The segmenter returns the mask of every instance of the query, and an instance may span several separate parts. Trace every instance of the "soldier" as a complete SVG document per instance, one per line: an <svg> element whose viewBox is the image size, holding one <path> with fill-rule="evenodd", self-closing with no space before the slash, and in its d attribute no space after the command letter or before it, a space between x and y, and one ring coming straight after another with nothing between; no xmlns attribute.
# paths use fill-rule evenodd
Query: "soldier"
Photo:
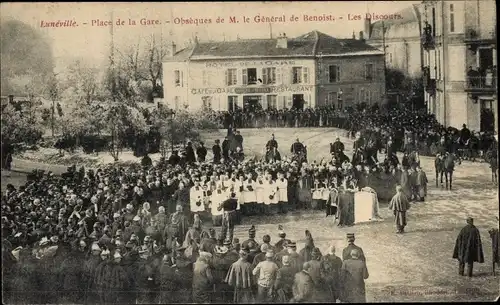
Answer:
<svg viewBox="0 0 500 305"><path fill-rule="evenodd" d="M278 227L278 234L280 239L275 245L275 252L278 253L282 251L282 250L286 248L286 244L291 241L288 239L286 239L286 234L283 229L283 227L284 226L280 225Z"/></svg>
<svg viewBox="0 0 500 305"><path fill-rule="evenodd" d="M294 154L300 154L304 152L305 150L305 149L304 145L300 142L298 138L297 138L295 143L292 144L291 149L291 153Z"/></svg>
<svg viewBox="0 0 500 305"><path fill-rule="evenodd" d="M274 290L277 297L277 302L282 303L288 303L293 297L293 291L294 279L296 272L295 268L291 266L290 261L290 257L286 255L282 257L281 263L282 267L279 268L276 275L276 279L274 283Z"/></svg>
<svg viewBox="0 0 500 305"><path fill-rule="evenodd" d="M342 265L342 259L335 254L336 248L333 244L329 249L329 253L323 256L322 263L323 276L325 284L328 288L330 292L330 300L335 302L339 299L340 293L339 295L340 289L340 272Z"/></svg>
<svg viewBox="0 0 500 305"><path fill-rule="evenodd" d="M473 262L484 263L484 257L482 247L481 239L479 230L475 227L473 222L473 218L469 217L466 220L467 224L460 232L457 237L455 246L453 254L453 258L457 259L459 262L459 275L463 276L464 274L465 264L467 263L468 267L467 276L472 278L473 266Z"/></svg>
<svg viewBox="0 0 500 305"><path fill-rule="evenodd" d="M266 147L269 150L271 150L275 148L276 149L278 149L278 144L276 140L275 141L275 137L273 133L271 139L267 142Z"/></svg>
<svg viewBox="0 0 500 305"><path fill-rule="evenodd" d="M306 238L306 244L304 248L299 252L300 256L304 259L305 262L309 261L313 259L313 251L317 250L318 251L320 250L314 245L314 241L310 232L311 231L306 230L305 232ZM321 256L321 252L319 252L320 257Z"/></svg>
<svg viewBox="0 0 500 305"><path fill-rule="evenodd" d="M363 251L362 248L354 244L355 240L355 236L354 233L347 233L347 237L348 245L347 247L343 249L342 256L342 260L344 261L350 258L351 252L351 250L356 249L359 251L359 259L366 261L366 259Z"/></svg>
<svg viewBox="0 0 500 305"><path fill-rule="evenodd" d="M252 242L253 242L258 249L259 245L255 240L256 233L256 229L254 225L252 225L250 229L248 231L249 237L247 240L242 243L242 248L245 249L249 249L249 243Z"/></svg>
<svg viewBox="0 0 500 305"><path fill-rule="evenodd" d="M233 236L234 227L236 219L236 211L238 203L237 204L236 194L233 192L231 192L231 197L223 202L221 207L218 208L223 211L222 230L222 235L224 239L232 240Z"/></svg>
<svg viewBox="0 0 500 305"><path fill-rule="evenodd" d="M273 291L275 277L277 272L279 268L273 260L274 256L274 251L267 251L265 254L265 260L258 263L252 272L254 276L257 276L257 283L258 287L257 292L257 302L265 302L269 301Z"/></svg>
<svg viewBox="0 0 500 305"><path fill-rule="evenodd" d="M343 143L341 142L339 137L336 137L336 139L334 143L332 143L330 147L331 147L330 152L332 154L338 154L343 153L343 152L345 148Z"/></svg>
<svg viewBox="0 0 500 305"><path fill-rule="evenodd" d="M341 270L341 281L343 284L343 297L341 298L342 302L355 303L366 303L365 281L369 276L365 261L360 258L361 252L357 249L352 249L350 253L350 258L344 261Z"/></svg>

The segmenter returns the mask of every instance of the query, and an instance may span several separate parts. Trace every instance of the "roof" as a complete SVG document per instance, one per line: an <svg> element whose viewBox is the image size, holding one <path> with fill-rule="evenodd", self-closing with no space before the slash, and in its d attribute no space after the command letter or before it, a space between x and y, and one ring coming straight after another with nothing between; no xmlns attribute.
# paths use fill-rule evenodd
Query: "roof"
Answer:
<svg viewBox="0 0 500 305"><path fill-rule="evenodd" d="M401 15L402 18L398 19L391 19L382 21L378 21L374 22L371 26L371 33L369 37L371 39L382 39L382 26L386 27L386 32L390 28L396 26L412 23L419 23L421 18L419 9L417 4L413 4L412 6L406 8L395 13Z"/></svg>
<svg viewBox="0 0 500 305"><path fill-rule="evenodd" d="M364 41L352 39L338 39L317 31L313 31L294 38L288 38L288 48L277 48L277 40L280 38L268 39L240 39L233 41L205 42L200 42L189 48L179 51L174 55L173 60L178 61L189 59L194 60L217 58L226 58L267 57L311 57L319 55L325 56L332 55L370 55L366 53L380 54L377 49L368 45Z"/></svg>

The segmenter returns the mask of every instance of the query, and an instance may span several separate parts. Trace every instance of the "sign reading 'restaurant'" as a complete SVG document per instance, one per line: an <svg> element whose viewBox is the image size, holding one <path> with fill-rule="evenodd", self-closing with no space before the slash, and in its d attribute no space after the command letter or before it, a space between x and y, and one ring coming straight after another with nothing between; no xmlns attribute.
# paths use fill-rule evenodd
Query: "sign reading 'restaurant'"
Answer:
<svg viewBox="0 0 500 305"><path fill-rule="evenodd" d="M242 61L238 62L234 61L224 62L206 62L205 64L207 68L221 68L242 67L247 67L270 66L280 66L295 65L295 61L285 60L287 61L273 60L270 60L266 61Z"/></svg>
<svg viewBox="0 0 500 305"><path fill-rule="evenodd" d="M311 92L313 89L313 85L299 85L295 86L278 86L256 87L237 87L215 88L195 88L191 89L191 94L195 95L228 94L262 94L269 93L292 92Z"/></svg>

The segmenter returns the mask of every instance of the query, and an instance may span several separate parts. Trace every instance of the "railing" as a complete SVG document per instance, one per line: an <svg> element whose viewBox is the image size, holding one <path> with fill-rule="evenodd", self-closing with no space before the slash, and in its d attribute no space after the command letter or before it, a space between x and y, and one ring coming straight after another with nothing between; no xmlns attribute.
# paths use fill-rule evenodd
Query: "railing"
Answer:
<svg viewBox="0 0 500 305"><path fill-rule="evenodd" d="M497 88L497 79L495 74L491 73L491 75L481 76L468 76L467 78L466 85L466 89L471 90L496 90Z"/></svg>

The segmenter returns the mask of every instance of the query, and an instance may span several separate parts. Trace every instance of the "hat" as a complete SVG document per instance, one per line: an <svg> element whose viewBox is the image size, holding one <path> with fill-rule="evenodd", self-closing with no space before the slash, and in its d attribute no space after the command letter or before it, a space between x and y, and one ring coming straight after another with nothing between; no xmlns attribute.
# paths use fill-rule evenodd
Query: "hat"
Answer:
<svg viewBox="0 0 500 305"><path fill-rule="evenodd" d="M132 204L127 204L126 207L126 209L131 210L133 210L133 208Z"/></svg>
<svg viewBox="0 0 500 305"><path fill-rule="evenodd" d="M279 237L284 238L286 235L286 233L285 233L282 225L279 225L278 227L278 231Z"/></svg>
<svg viewBox="0 0 500 305"><path fill-rule="evenodd" d="M249 235L251 235L255 236L256 232L255 226L253 225L252 225L248 232L249 232Z"/></svg>
<svg viewBox="0 0 500 305"><path fill-rule="evenodd" d="M223 243L223 245L227 246L231 245L231 240L227 239L225 239Z"/></svg>
<svg viewBox="0 0 500 305"><path fill-rule="evenodd" d="M296 248L296 242L294 242L290 241L287 245L287 247L294 248Z"/></svg>
<svg viewBox="0 0 500 305"><path fill-rule="evenodd" d="M347 233L347 235L346 235L348 240L354 240L355 238L355 237L354 233Z"/></svg>

